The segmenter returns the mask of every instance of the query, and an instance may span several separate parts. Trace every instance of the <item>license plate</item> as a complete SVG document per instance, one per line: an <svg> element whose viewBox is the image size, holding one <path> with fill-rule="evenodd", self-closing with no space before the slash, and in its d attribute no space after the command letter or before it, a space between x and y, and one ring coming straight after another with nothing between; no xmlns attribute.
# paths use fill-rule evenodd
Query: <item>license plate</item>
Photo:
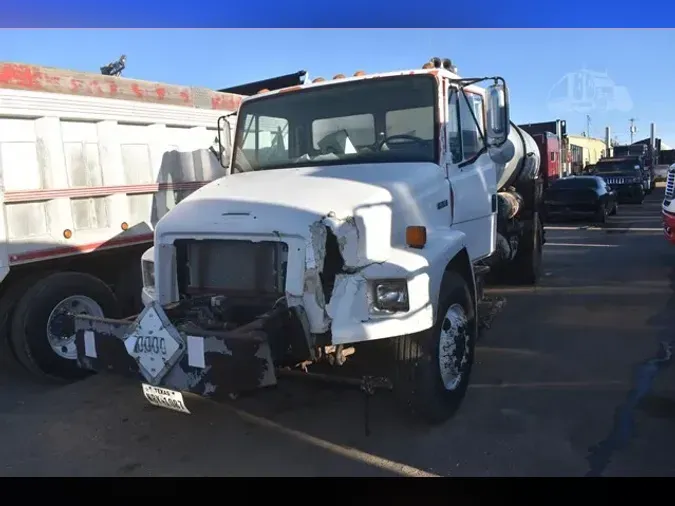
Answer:
<svg viewBox="0 0 675 506"><path fill-rule="evenodd" d="M185 404L182 393L177 391L153 386L143 383L142 386L144 395L150 404L159 407L161 407L188 414L190 413Z"/></svg>

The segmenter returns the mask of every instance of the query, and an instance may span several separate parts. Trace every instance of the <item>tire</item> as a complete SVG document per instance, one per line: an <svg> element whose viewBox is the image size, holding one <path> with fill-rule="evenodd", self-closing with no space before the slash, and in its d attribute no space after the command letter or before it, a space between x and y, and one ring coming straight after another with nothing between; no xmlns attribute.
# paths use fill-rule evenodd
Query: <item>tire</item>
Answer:
<svg viewBox="0 0 675 506"><path fill-rule="evenodd" d="M27 274L20 279L13 282L10 286L2 295L0 299L0 362L3 368L9 368L14 371L20 369L24 372L18 361L10 339L13 314L17 306L17 302L23 295L44 273L34 274Z"/></svg>
<svg viewBox="0 0 675 506"><path fill-rule="evenodd" d="M140 257L125 263L123 268L120 270L115 279L115 288L114 293L120 303L120 311L126 316L140 313L143 309L142 294L143 287L141 265Z"/></svg>
<svg viewBox="0 0 675 506"><path fill-rule="evenodd" d="M67 340L63 342L59 353L52 347L48 333L48 323L53 311L63 302L72 297L77 298L70 301L69 308L86 313L113 318L119 317L119 305L117 299L107 285L97 278L88 274L73 272L60 272L43 277L27 291L19 301L15 309L12 322L11 343L17 358L24 367L34 374L52 379L75 380L90 376L90 372L78 367L76 357L72 355L74 346L73 341ZM58 314L51 322L52 330L58 334Z"/></svg>
<svg viewBox="0 0 675 506"><path fill-rule="evenodd" d="M478 329L473 296L465 280L457 272L449 271L444 274L441 285L436 322L432 329L416 334L394 338L394 373L393 378L394 392L400 402L418 418L430 424L439 424L448 420L456 413L464 398L468 387L474 359L474 352ZM449 357L448 353L453 349L454 344L455 356ZM452 372L456 373L451 382L450 377ZM448 384L444 383L443 374Z"/></svg>
<svg viewBox="0 0 675 506"><path fill-rule="evenodd" d="M518 285L535 285L538 281L541 274L541 265L543 246L543 228L539 213L535 213L532 222L531 231L524 236L512 264L506 268L510 274L509 278L512 283Z"/></svg>
<svg viewBox="0 0 675 506"><path fill-rule="evenodd" d="M604 205L600 205L602 206L596 211L593 221L597 224L603 224L606 222L607 214L606 209Z"/></svg>
<svg viewBox="0 0 675 506"><path fill-rule="evenodd" d="M611 216L616 216L618 212L618 203L616 202L614 202L612 209L609 214Z"/></svg>

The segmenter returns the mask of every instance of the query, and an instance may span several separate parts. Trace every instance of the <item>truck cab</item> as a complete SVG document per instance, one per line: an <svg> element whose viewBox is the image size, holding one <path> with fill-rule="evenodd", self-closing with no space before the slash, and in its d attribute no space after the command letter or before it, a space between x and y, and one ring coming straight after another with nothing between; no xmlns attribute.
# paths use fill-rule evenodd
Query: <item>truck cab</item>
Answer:
<svg viewBox="0 0 675 506"><path fill-rule="evenodd" d="M340 364L366 343L383 343L382 356L391 356L395 391L420 415L431 422L445 421L456 410L467 389L477 334L480 287L476 274L504 260L528 266L531 274L537 270L541 231L536 202L539 160L533 139L510 124L508 93L502 78L461 79L448 60L434 59L420 70L333 78L275 91L264 90L241 101L233 144L220 148L231 153L229 174L188 196L156 224L154 248L143 256L146 308L133 326L75 317L79 339L109 339L117 335L157 399L157 387L176 389L209 396L275 384L281 368L323 361ZM119 356L80 353L82 367L114 369ZM153 321L171 329L162 339L146 333ZM492 83L486 90L476 84L486 79Z"/></svg>

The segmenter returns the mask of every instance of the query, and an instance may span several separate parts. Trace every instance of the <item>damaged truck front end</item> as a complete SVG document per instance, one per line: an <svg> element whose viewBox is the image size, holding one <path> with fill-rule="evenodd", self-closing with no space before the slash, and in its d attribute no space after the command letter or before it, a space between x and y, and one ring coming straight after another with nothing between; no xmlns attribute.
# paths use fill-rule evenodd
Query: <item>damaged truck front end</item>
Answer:
<svg viewBox="0 0 675 506"><path fill-rule="evenodd" d="M302 236L274 231L265 237L260 235L216 238L211 234L195 239L182 236L162 237L161 232L154 250L154 275L145 276L144 296L147 306L137 317L123 320L74 315L79 366L85 369L123 374L142 381L148 400L164 399L162 406L185 411L184 404L162 389L191 393L219 400L241 392L277 384L278 369L306 368L308 364L324 361L339 366L354 349L332 343L332 319L345 319L345 307L350 313L346 319L365 322L375 296L361 286L367 285L362 272L374 263L360 260L359 230L354 219L341 220L328 215L304 227L307 232ZM399 294L387 294L391 304L408 307L406 290ZM143 259L145 272L153 269L146 254ZM363 307L362 314L353 313L356 306ZM151 293L156 300L147 300Z"/></svg>

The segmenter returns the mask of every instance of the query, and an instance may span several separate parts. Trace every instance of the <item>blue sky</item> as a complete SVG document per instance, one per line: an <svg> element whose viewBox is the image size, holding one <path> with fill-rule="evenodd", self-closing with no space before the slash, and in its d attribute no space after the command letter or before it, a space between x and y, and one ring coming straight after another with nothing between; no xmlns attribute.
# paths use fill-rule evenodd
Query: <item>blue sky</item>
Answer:
<svg viewBox="0 0 675 506"><path fill-rule="evenodd" d="M586 129L586 114L591 116L591 136L602 137L608 125L621 142L629 141L629 118L635 118L638 129L635 140L649 136L649 122L656 122L658 136L675 148L675 97L672 91L675 80L675 66L666 59L675 46L675 30L439 30L240 30L1 30L2 60L94 72L123 53L128 56L126 77L178 84L220 88L305 69L313 77L352 73L360 69L370 72L417 68L434 56L451 58L463 77L500 74L506 78L511 93L512 117L518 123L546 121L557 117L568 121L568 133L579 134ZM592 81L614 90L614 102L603 105L591 88L586 87L588 100L585 106L565 104L552 110L552 97L560 96L559 81L568 74L579 83L584 70L596 72Z"/></svg>

